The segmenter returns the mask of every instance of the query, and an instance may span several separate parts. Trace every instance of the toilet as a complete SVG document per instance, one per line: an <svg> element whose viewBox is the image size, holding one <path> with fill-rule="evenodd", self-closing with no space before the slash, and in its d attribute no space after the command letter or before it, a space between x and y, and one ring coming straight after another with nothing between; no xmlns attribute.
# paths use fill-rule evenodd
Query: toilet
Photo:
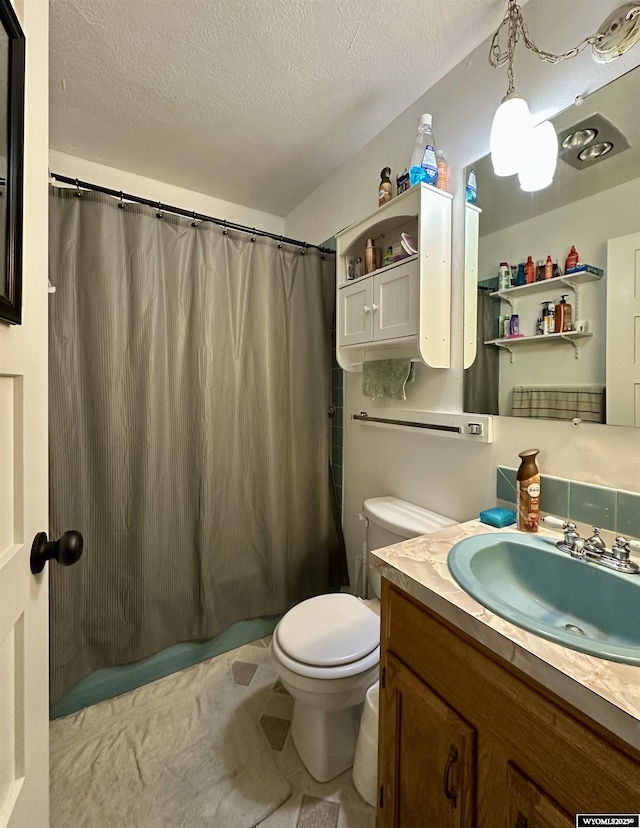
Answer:
<svg viewBox="0 0 640 828"><path fill-rule="evenodd" d="M373 602L366 602L349 593L331 593L310 598L292 607L280 620L274 631L270 648L273 664L281 682L295 700L290 734L301 760L316 781L327 782L353 765L359 719L366 692L378 679L380 654L379 603L381 580L379 575L369 569L369 589L376 597ZM367 551L373 550L455 524L447 517L394 497L379 497L366 500L361 511L367 527Z"/></svg>

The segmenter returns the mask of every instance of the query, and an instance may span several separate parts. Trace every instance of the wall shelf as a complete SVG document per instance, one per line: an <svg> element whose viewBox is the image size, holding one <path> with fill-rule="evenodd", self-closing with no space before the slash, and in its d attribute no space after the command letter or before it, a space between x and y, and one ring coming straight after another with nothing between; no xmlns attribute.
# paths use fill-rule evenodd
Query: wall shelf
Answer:
<svg viewBox="0 0 640 828"><path fill-rule="evenodd" d="M508 351L510 355L510 361L513 362L513 355L512 348L529 344L551 344L561 342L566 342L574 347L574 357L579 360L579 353L577 340L588 338L594 335L590 332L568 331L566 332L550 334L507 338L501 338L483 341L485 345L493 345Z"/></svg>
<svg viewBox="0 0 640 828"><path fill-rule="evenodd" d="M603 278L599 275L587 272L581 272L573 274L558 276L551 279L539 281L519 286L491 292L490 296L499 298L509 303L512 308L514 301L519 297L532 294L553 291L557 286L561 284L571 289L577 298L578 291L576 287L580 284L588 282L596 281Z"/></svg>

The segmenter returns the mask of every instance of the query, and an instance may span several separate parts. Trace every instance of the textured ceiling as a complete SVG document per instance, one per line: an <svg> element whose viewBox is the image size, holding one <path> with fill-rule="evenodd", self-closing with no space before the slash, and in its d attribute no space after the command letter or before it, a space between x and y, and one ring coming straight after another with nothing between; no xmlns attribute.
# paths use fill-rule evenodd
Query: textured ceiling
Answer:
<svg viewBox="0 0 640 828"><path fill-rule="evenodd" d="M50 30L51 148L281 216L286 214L496 29L507 5L503 0L200 0L51 0Z"/></svg>

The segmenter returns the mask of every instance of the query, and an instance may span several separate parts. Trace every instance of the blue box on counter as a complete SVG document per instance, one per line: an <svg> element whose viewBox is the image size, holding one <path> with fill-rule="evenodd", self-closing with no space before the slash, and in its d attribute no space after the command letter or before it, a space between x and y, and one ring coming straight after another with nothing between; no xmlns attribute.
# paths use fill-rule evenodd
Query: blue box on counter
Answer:
<svg viewBox="0 0 640 828"><path fill-rule="evenodd" d="M516 523L516 512L507 508L499 507L496 507L479 512L479 518L481 522L499 528L511 525Z"/></svg>

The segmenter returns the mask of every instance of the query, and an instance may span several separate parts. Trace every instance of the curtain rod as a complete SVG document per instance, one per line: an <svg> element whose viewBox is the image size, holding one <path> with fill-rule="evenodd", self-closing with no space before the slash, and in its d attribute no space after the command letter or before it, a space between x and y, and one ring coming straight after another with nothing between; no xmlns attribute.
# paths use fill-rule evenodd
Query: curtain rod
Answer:
<svg viewBox="0 0 640 828"><path fill-rule="evenodd" d="M334 250L258 229L199 213L145 198L80 180L54 173L50 173L50 178L62 183L73 185L80 191L81 189L93 191L108 195L118 199L140 204L185 217L197 221L207 221L223 227L227 229L250 233L254 235L273 239L281 243L300 247L304 249L315 249L324 254L335 254Z"/></svg>

